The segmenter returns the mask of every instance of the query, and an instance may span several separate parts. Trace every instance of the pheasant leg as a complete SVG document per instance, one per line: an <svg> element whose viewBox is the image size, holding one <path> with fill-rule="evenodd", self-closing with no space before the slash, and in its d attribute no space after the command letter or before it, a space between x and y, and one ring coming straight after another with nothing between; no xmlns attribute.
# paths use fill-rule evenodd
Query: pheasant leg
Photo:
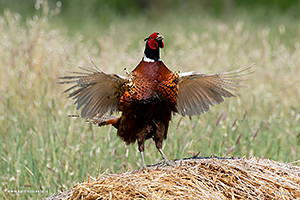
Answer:
<svg viewBox="0 0 300 200"><path fill-rule="evenodd" d="M140 153L142 161L142 169L141 167L142 170L146 169L146 164L145 163L143 151L140 151Z"/></svg>
<svg viewBox="0 0 300 200"><path fill-rule="evenodd" d="M158 150L160 153L163 159L164 159L163 164L164 165L169 166L173 166L174 168L175 164L175 163L171 161L170 162L164 154L162 150L163 149L158 149Z"/></svg>

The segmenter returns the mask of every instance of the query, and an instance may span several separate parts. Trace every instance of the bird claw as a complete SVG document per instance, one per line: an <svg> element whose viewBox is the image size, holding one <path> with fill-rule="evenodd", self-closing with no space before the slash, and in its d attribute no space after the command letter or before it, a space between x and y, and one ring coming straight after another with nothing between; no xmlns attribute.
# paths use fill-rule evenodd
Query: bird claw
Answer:
<svg viewBox="0 0 300 200"><path fill-rule="evenodd" d="M145 165L141 165L143 166L139 169L142 171L146 169L148 167Z"/></svg>
<svg viewBox="0 0 300 200"><path fill-rule="evenodd" d="M177 164L173 161L165 160L162 162L162 166L168 166L175 167L176 165Z"/></svg>
<svg viewBox="0 0 300 200"><path fill-rule="evenodd" d="M173 167L177 164L173 161L169 161L165 155L164 154L162 150L163 149L158 149L158 150L160 153L163 159L162 166L171 166Z"/></svg>

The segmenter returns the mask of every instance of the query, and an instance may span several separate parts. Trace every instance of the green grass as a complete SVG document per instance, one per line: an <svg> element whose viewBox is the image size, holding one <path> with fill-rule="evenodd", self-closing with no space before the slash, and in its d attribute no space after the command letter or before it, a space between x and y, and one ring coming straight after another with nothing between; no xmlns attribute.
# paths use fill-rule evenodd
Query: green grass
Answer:
<svg viewBox="0 0 300 200"><path fill-rule="evenodd" d="M241 90L237 97L229 99L199 117L185 118L174 116L170 126L168 138L164 143L164 151L169 159L190 157L201 150L201 156L251 156L262 157L285 162L299 161L300 147L300 108L299 97L300 55L299 22L295 19L276 14L271 18L260 21L251 19L256 13L238 13L233 17L222 20L197 12L186 14L168 12L158 21L145 17L135 18L129 17L119 18L108 25L92 23L87 25L80 31L68 34L69 27L62 28L63 23L55 24L49 22L49 15L27 19L25 25L21 25L20 16L6 11L0 19L1 41L0 50L0 132L2 140L0 147L0 169L1 183L0 198L5 199L33 199L46 197L55 192L68 189L76 183L87 179L90 171L92 177L96 177L107 169L109 174L141 168L141 161L136 145L126 146L116 135L116 129L109 127L100 128L85 123L85 119L69 119L66 115L79 113L67 95L62 93L68 86L56 84L58 77L68 74L65 70L75 70L74 66L68 64L91 66L89 54L100 68L106 72L124 75L123 67L132 70L143 56L144 38L154 31L158 31L165 36L165 47L161 52L163 60L171 70L188 71L192 70L201 72L214 73L229 67L233 69L251 63L256 63L255 72L245 84L250 87ZM145 153L146 164L154 164L160 161L160 156L152 141L147 141ZM11 194L4 190L40 190L40 188L49 193L21 194Z"/></svg>

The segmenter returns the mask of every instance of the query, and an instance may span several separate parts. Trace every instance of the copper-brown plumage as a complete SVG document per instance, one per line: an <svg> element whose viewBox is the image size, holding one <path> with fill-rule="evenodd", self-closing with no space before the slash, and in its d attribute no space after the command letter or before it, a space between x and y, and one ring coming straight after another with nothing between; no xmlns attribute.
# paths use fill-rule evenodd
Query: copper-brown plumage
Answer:
<svg viewBox="0 0 300 200"><path fill-rule="evenodd" d="M66 91L75 90L68 96L76 99L75 103L78 109L82 107L81 116L86 119L101 126L111 124L118 130L117 135L128 145L137 141L143 164L143 168L146 167L143 154L145 140L152 138L155 142L157 149L161 154L166 164L171 164L162 151L162 143L167 137L168 128L172 113L178 113L184 116L188 116L199 115L209 110L209 107L222 102L224 97L235 97L229 90L235 90L239 86L238 82L244 80L238 77L247 74L248 67L235 71L228 72L226 71L210 75L201 74L196 72L176 73L169 70L161 60L159 54L159 49L164 47L163 36L157 33L153 33L146 39L146 45L143 59L129 75L125 77L115 74L106 74L96 67L95 69L84 69L86 72L73 72L78 75L72 76L61 77L61 79L69 79L61 83L76 83ZM121 117L116 117L112 115L115 112L121 112Z"/></svg>

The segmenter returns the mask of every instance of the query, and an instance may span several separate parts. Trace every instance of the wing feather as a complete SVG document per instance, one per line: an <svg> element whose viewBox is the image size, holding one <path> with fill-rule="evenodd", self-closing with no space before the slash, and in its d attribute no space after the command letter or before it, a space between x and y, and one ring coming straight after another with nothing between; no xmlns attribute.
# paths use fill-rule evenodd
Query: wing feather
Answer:
<svg viewBox="0 0 300 200"><path fill-rule="evenodd" d="M236 70L230 71L225 70L221 72L214 74L208 75L195 72L187 72L179 74L179 91L176 108L178 113L184 116L200 115L204 112L208 111L210 107L220 103L224 101L224 97L232 97L236 96L231 91L236 91L243 86L238 83L247 80L242 78L244 76L253 73L249 71L253 65L249 66L246 66Z"/></svg>
<svg viewBox="0 0 300 200"><path fill-rule="evenodd" d="M193 100L197 105L198 103L198 109L196 110L198 115L199 115L204 111L208 110L209 109L207 101L203 98L203 94L201 90L197 89L197 85L192 85L190 86L194 88L195 99L194 97Z"/></svg>
<svg viewBox="0 0 300 200"><path fill-rule="evenodd" d="M63 92L70 92L68 98L71 98L75 100L75 104L77 104L77 109L83 107L81 111L81 117L88 119L92 119L96 116L100 118L108 112L112 113L118 111L118 98L122 93L125 84L128 80L127 78L116 74L103 73L100 69L85 68L79 67L85 72L70 72L77 75L69 76L59 77L59 79L63 79L64 81L58 83L65 84L75 84Z"/></svg>

